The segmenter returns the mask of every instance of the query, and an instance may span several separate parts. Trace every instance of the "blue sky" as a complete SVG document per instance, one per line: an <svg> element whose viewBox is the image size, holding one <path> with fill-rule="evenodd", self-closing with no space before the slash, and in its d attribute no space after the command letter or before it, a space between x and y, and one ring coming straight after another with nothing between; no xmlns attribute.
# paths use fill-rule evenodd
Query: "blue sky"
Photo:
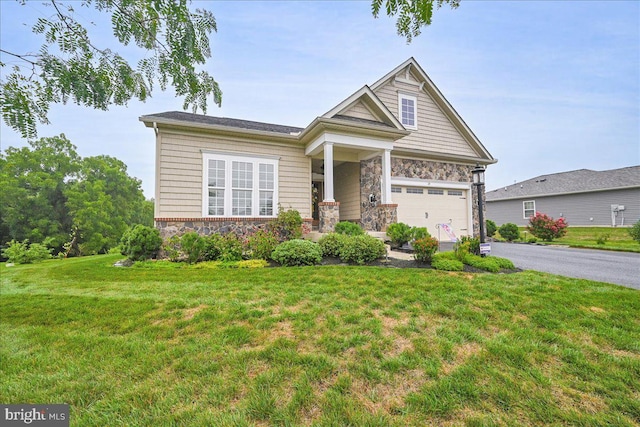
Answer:
<svg viewBox="0 0 640 427"><path fill-rule="evenodd" d="M370 1L267 2L195 1L192 6L211 10L216 17L219 31L211 36L213 55L205 67L217 80L223 91L223 107L209 106L208 114L304 127L365 84L370 84L413 55L436 85L499 162L487 171L487 190L493 189L543 174L584 168L602 170L640 164L640 3L635 1L483 1L463 0L458 10L443 8L435 13L432 25L410 44L396 34L394 20L384 17L375 20L370 13ZM170 91L157 93L145 103L133 101L126 107L114 107L105 112L69 105L53 106L49 117L52 125L39 127L39 137L65 133L83 156L108 154L127 163L130 175L140 178L147 198L154 196L154 133L137 120L140 115L181 109L183 102ZM3 49L21 52L36 51L41 43L29 28L43 10L40 0L23 5L4 0L0 2L0 41ZM109 36L108 22L82 8L84 18L95 21L96 44L123 51L133 59L141 56L134 48L119 49ZM26 143L3 123L0 132L1 147L22 146Z"/></svg>

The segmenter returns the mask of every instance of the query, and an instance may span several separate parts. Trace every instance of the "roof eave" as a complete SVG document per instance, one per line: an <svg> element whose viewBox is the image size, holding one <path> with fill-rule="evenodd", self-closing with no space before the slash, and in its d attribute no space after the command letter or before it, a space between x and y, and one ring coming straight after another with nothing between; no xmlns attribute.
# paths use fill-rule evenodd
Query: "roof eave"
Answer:
<svg viewBox="0 0 640 427"><path fill-rule="evenodd" d="M392 155L402 156L419 157L427 159L446 160L486 166L497 163L498 160L494 158L487 158L472 156L468 156L451 154L438 152L403 148L399 148L392 151Z"/></svg>
<svg viewBox="0 0 640 427"><path fill-rule="evenodd" d="M515 200L522 199L526 199L544 197L553 197L557 196L578 194L591 193L606 191L622 190L629 189L640 188L640 185L630 185L632 186L616 187L607 188L584 190L553 193L541 193L529 195L524 195L509 197L502 198L491 200L487 198L486 202L494 202ZM487 196L495 191L501 191L499 189L486 192Z"/></svg>
<svg viewBox="0 0 640 427"><path fill-rule="evenodd" d="M399 129L368 124L367 123L355 122L333 118L318 117L306 127L299 136L301 141L307 143L315 139L321 133L325 131L335 131L352 134L368 136L391 140L395 141L409 134L409 131Z"/></svg>

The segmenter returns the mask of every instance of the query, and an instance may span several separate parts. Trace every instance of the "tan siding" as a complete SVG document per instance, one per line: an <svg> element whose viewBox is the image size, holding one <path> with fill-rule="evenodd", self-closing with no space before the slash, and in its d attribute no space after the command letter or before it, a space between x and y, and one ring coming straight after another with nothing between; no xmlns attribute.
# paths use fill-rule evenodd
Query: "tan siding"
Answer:
<svg viewBox="0 0 640 427"><path fill-rule="evenodd" d="M304 148L280 144L253 142L223 137L176 133L164 131L160 140L158 157L158 181L156 217L202 217L202 189L203 183L202 158L202 150L211 150L235 154L279 156L279 204L286 209L292 208L298 210L303 218L311 217L310 207L311 193L311 182L310 161L304 154Z"/></svg>
<svg viewBox="0 0 640 427"><path fill-rule="evenodd" d="M360 211L360 163L344 163L334 168L334 180L336 184L334 189L336 201L340 202L340 220L359 220L361 216Z"/></svg>
<svg viewBox="0 0 640 427"><path fill-rule="evenodd" d="M450 154L469 156L476 156L475 152L429 95L425 91L418 93L417 86L399 84L395 86L390 82L375 90L376 94L392 113L399 117L398 108L398 92L417 95L418 101L417 111L418 115L417 120L418 129L395 143L396 148L420 149Z"/></svg>
<svg viewBox="0 0 640 427"><path fill-rule="evenodd" d="M345 111L340 113L342 115L363 119L378 121L381 121L376 117L366 108L362 102L358 102L353 106Z"/></svg>

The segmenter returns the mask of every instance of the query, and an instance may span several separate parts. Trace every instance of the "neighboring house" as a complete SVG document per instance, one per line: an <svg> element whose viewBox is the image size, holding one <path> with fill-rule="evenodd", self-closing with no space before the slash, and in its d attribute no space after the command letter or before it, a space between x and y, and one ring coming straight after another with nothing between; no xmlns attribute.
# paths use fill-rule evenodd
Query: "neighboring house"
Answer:
<svg viewBox="0 0 640 427"><path fill-rule="evenodd" d="M305 128L301 128L178 112L167 112L143 116L139 119L156 132L156 174L155 221L163 236L194 230L203 234L232 231L242 233L262 226L277 215L279 207L298 210L306 222L316 222L321 232L331 231L338 220L358 221L366 230L384 231L389 224L399 221L415 226L426 226L432 235L437 236L436 223L448 223L458 235L478 234L477 196L470 171L478 164L485 166L496 162L414 59L410 58L372 85L363 87L325 114L315 119Z"/></svg>
<svg viewBox="0 0 640 427"><path fill-rule="evenodd" d="M486 204L487 218L499 225L506 223L512 223L523 226L528 224L529 217L538 212L544 213L554 218L564 217L571 226L631 226L640 219L640 165L612 170L598 171L584 169L541 176L491 191L486 193Z"/></svg>

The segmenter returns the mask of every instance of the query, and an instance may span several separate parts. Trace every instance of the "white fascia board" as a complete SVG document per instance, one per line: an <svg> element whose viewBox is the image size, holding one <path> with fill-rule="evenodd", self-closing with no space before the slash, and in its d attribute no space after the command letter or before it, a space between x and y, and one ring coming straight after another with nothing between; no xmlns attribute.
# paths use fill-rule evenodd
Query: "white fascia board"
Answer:
<svg viewBox="0 0 640 427"><path fill-rule="evenodd" d="M496 199L492 200L485 200L485 202L499 202L503 201L533 199L537 198L552 197L556 197L568 195L602 192L640 188L640 186L636 185L630 186L618 187L576 191L572 191L555 193L546 193L527 195L514 196L503 198ZM487 194L495 192L496 190L491 190L487 192ZM499 187L497 190L502 191Z"/></svg>
<svg viewBox="0 0 640 427"><path fill-rule="evenodd" d="M316 155L321 151L321 147L326 143L331 143L338 147L342 147L357 148L369 150L393 150L393 142L372 138L368 138L325 132L308 145L305 150L305 155Z"/></svg>
<svg viewBox="0 0 640 427"><path fill-rule="evenodd" d="M442 188L448 189L452 189L471 190L471 183L454 182L435 180L426 180L414 178L405 178L391 177L391 184L395 186L427 187Z"/></svg>

